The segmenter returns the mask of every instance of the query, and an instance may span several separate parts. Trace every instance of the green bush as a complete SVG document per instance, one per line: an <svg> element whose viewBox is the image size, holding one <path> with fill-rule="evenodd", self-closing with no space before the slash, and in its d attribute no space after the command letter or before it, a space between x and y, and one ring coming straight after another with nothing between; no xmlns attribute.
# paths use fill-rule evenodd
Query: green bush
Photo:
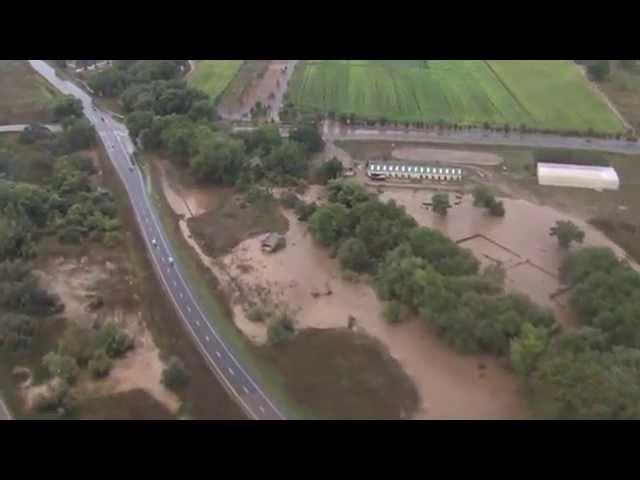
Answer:
<svg viewBox="0 0 640 480"><path fill-rule="evenodd" d="M400 303L396 301L392 301L386 303L383 310L383 316L386 321L391 324L395 324L399 323L405 319L408 312L406 307Z"/></svg>
<svg viewBox="0 0 640 480"><path fill-rule="evenodd" d="M169 361L167 366L162 373L162 382L165 387L173 391L179 391L185 388L189 382L189 375L183 362L178 357L172 357Z"/></svg>
<svg viewBox="0 0 640 480"><path fill-rule="evenodd" d="M279 344L287 340L295 334L295 328L293 322L285 312L281 312L270 320L267 330L268 343L271 345Z"/></svg>
<svg viewBox="0 0 640 480"><path fill-rule="evenodd" d="M63 355L55 352L51 352L43 357L43 364L48 370L51 375L61 379L69 385L73 385L77 378L79 372L79 368L75 359L68 355Z"/></svg>
<svg viewBox="0 0 640 480"><path fill-rule="evenodd" d="M97 379L106 377L109 373L113 365L113 361L111 359L103 349L100 349L95 351L93 356L88 364L88 368L93 378Z"/></svg>
<svg viewBox="0 0 640 480"><path fill-rule="evenodd" d="M128 334L117 327L114 323L108 322L98 331L96 338L96 348L104 350L110 358L117 358L123 355L130 350L134 348L134 341Z"/></svg>

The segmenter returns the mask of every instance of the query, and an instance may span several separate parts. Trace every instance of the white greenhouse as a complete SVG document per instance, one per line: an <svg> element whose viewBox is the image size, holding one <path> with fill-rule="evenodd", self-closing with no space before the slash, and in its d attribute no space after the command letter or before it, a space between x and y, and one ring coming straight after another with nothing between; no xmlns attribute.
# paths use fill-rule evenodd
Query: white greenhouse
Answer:
<svg viewBox="0 0 640 480"><path fill-rule="evenodd" d="M615 170L611 167L548 163L538 162L537 169L538 180L540 185L545 185L569 187L588 188L598 190L617 190L619 187L619 179Z"/></svg>

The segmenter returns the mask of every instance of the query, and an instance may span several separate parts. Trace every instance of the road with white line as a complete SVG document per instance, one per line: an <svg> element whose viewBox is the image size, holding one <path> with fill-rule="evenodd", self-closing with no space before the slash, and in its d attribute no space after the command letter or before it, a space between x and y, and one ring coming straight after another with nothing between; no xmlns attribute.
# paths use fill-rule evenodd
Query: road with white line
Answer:
<svg viewBox="0 0 640 480"><path fill-rule="evenodd" d="M277 420L285 418L235 356L212 325L195 299L190 287L181 274L179 265L171 259L175 258L157 215L151 204L143 175L134 164L132 154L134 149L125 126L113 119L108 113L93 106L92 98L78 86L57 76L54 69L42 60L29 60L30 65L54 86L64 93L72 95L82 101L85 115L94 126L105 147L109 157L125 186L138 223L155 269L167 294L174 304L181 319L211 368L227 389L238 402L250 418L256 419Z"/></svg>

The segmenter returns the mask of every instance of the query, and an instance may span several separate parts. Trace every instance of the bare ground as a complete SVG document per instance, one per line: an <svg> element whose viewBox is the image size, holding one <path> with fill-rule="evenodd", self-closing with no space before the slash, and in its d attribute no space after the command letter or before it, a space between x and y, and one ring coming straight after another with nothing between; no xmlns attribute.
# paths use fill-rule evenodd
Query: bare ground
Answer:
<svg viewBox="0 0 640 480"><path fill-rule="evenodd" d="M392 156L398 159L419 162L451 164L460 164L490 166L499 165L503 160L498 155L484 152L472 152L461 150L441 149L437 148L419 147L403 147L392 149Z"/></svg>

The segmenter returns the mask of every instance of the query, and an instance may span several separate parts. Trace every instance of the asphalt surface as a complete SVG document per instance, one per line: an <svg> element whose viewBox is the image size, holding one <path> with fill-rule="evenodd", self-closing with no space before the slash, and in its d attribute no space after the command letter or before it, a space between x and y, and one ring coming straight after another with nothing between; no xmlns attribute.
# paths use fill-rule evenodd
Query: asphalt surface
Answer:
<svg viewBox="0 0 640 480"><path fill-rule="evenodd" d="M284 415L279 411L240 363L208 320L196 300L177 263L171 264L170 259L175 258L163 231L159 220L150 202L144 178L138 168L133 166L133 148L126 127L109 116L108 113L94 108L91 97L76 85L57 77L53 68L41 60L29 60L31 66L64 94L71 94L82 101L85 115L94 126L104 145L109 157L125 186L138 224L156 271L165 290L173 302L180 317L212 370L249 416L254 419L273 420L285 419Z"/></svg>
<svg viewBox="0 0 640 480"><path fill-rule="evenodd" d="M496 132L488 132L481 129L473 129L462 131L447 131L440 132L409 129L362 127L350 127L342 125L334 121L324 121L322 131L323 138L330 141L343 140L360 140L438 143L480 145L497 145L523 147L571 149L608 152L635 155L640 154L640 143L636 141L601 139L590 139L582 137L568 137L556 135L547 135L512 132L508 135Z"/></svg>

